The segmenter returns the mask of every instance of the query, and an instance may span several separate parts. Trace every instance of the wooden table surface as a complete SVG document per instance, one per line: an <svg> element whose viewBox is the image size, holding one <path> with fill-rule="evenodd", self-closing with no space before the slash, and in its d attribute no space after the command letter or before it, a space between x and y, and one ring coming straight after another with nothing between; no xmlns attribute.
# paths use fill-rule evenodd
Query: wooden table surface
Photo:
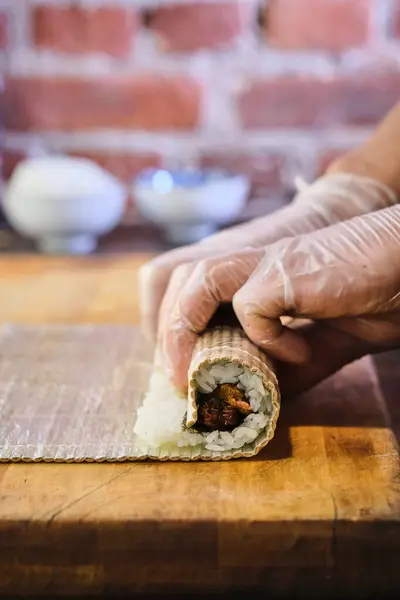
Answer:
<svg viewBox="0 0 400 600"><path fill-rule="evenodd" d="M374 396L368 388L344 407L340 406L346 390L339 390L327 413L315 405L309 414L303 414L301 403L283 409L276 437L263 454L249 461L232 461L221 464L206 463L56 464L20 464L0 465L0 593L65 595L88 594L227 591L243 589L277 593L365 597L377 592L394 594L400 590L400 500L399 457L393 430L400 423L398 355L380 359L379 370L384 376L385 401L378 390ZM0 322L29 323L136 323L138 318L136 272L144 256L97 257L81 259L7 256L0 259Z"/></svg>

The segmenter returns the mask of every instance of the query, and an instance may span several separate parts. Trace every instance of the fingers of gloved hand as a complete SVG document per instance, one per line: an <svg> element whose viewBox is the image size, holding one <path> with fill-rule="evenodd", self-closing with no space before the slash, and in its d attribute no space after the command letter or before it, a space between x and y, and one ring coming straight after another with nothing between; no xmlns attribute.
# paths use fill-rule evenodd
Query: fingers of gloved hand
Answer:
<svg viewBox="0 0 400 600"><path fill-rule="evenodd" d="M158 326L158 319L160 307L171 276L173 272L179 265L211 256L216 252L207 245L201 246L197 244L195 245L182 247L159 256L143 265L140 270L138 276L139 292L139 302L141 318L141 325L144 332L150 338L155 338Z"/></svg>
<svg viewBox="0 0 400 600"><path fill-rule="evenodd" d="M199 243L175 249L153 259L141 267L138 278L139 290L139 302L141 318L141 325L144 333L153 340L157 332L160 307L171 277L175 269L183 264L217 256L221 254L226 254L227 250L243 249L247 247L263 246L265 240L274 233L274 240L280 238L278 223L274 226L275 215L270 215L224 230L206 238ZM285 215L282 215L282 222L286 222Z"/></svg>
<svg viewBox="0 0 400 600"><path fill-rule="evenodd" d="M155 258L141 267L138 278L139 292L139 301L142 329L148 338L154 339L158 328L160 307L168 286L173 271L182 264L218 256L220 253L225 254L227 250L243 249L247 247L259 247L285 237L313 230L327 224L321 219L319 214L313 214L309 207L299 210L290 206L265 217L259 218L242 225L218 233L197 244L173 250Z"/></svg>
<svg viewBox="0 0 400 600"><path fill-rule="evenodd" d="M349 316L359 316L399 310L400 304L400 264L392 258L400 255L400 206L390 208L350 220L314 233L280 242L266 248L265 256L244 286L238 291L233 300L235 311L248 336L256 343L281 360L291 361L293 354L293 335L288 335L282 328L279 318L286 315L316 319L325 319Z"/></svg>
<svg viewBox="0 0 400 600"><path fill-rule="evenodd" d="M182 315L182 322L186 322L186 327L182 327L181 323L170 322L171 316L176 309L177 304L180 292L185 286L194 268L194 264L189 263L181 265L175 269L171 277L168 287L161 304L157 337L157 353L158 361L166 372L170 380L181 390L185 390L187 386L188 366L190 362L192 351L197 337L195 332L191 328L190 319L186 319L186 315ZM174 357L174 361L169 360L170 353ZM170 327L169 331L166 329Z"/></svg>
<svg viewBox="0 0 400 600"><path fill-rule="evenodd" d="M258 247L272 243L285 237L291 237L316 230L355 216L380 209L395 203L396 198L393 192L380 183L372 179L341 173L336 173L321 178L298 194L292 204L272 214L218 233L205 239L201 243L171 251L151 261L142 267L139 274L139 291L142 327L148 335L153 336L157 329L159 308L173 270L180 264L214 256L229 249L237 249L249 246Z"/></svg>
<svg viewBox="0 0 400 600"><path fill-rule="evenodd" d="M173 270L180 264L213 256L228 249L237 249L249 246L258 247L272 243L285 237L291 237L310 232L358 215L381 209L396 203L396 196L390 189L373 179L342 173L335 173L321 178L298 194L293 203L274 213L210 236L200 243L172 251L147 263L139 272L139 292L142 328L152 338L157 330L159 308Z"/></svg>
<svg viewBox="0 0 400 600"><path fill-rule="evenodd" d="M302 333L311 351L311 359L306 365L293 365L286 363L278 363L278 376L283 397L288 398L303 393L333 374L347 364L375 350L374 346L347 333L323 323L318 322L304 328Z"/></svg>
<svg viewBox="0 0 400 600"><path fill-rule="evenodd" d="M181 265L226 253L228 247L231 251L236 248L240 249L256 245L257 238L261 238L266 229L265 218L261 218L217 233L204 239L199 243L172 250L159 256L143 265L139 271L138 279L139 289L139 302L142 328L144 333L153 340L157 332L160 307L171 277L174 270ZM259 245L263 245L260 240Z"/></svg>
<svg viewBox="0 0 400 600"><path fill-rule="evenodd" d="M234 294L251 274L263 255L263 250L248 249L235 253L222 255L218 257L178 267L172 275L160 312L159 343L162 348L166 368L175 384L180 388L184 388L187 384L187 373L192 353L198 334L203 331L220 304L230 302Z"/></svg>

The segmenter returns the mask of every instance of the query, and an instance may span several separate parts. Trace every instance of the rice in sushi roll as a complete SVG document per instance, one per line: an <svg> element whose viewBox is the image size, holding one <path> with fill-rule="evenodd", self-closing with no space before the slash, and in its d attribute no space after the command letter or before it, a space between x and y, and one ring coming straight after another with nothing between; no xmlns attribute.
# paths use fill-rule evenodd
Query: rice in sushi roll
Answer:
<svg viewBox="0 0 400 600"><path fill-rule="evenodd" d="M254 455L273 437L280 406L279 388L273 364L262 351L252 344L240 328L218 327L204 333L198 340L189 369L189 388L187 397L179 395L160 368L155 370L150 381L149 388L142 407L138 411L138 416L135 426L136 435L156 452L156 447L172 450L178 448L182 459L193 459L215 460Z"/></svg>

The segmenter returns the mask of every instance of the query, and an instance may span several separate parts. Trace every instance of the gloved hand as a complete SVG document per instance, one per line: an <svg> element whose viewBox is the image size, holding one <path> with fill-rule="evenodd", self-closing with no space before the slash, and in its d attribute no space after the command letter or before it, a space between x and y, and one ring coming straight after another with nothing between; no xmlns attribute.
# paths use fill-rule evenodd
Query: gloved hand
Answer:
<svg viewBox="0 0 400 600"><path fill-rule="evenodd" d="M180 265L214 257L227 252L248 247L261 247L286 237L290 237L320 229L335 223L390 206L396 202L396 196L389 188L375 180L343 173L336 173L322 178L299 193L291 204L275 213L227 230L212 236L197 244L177 249L160 256L146 264L141 270L139 276L140 303L143 329L153 337L157 329L160 306L174 269ZM193 270L193 265L188 271Z"/></svg>
<svg viewBox="0 0 400 600"><path fill-rule="evenodd" d="M165 364L176 386L186 388L188 367L197 335L203 330L220 303L232 301L235 312L250 339L272 356L286 364L281 367L283 391L298 392L313 385L350 361L363 355L400 344L400 206L397 205L307 234L285 239L263 248L251 248L182 266L174 271L160 314L159 346ZM312 319L312 324L303 332L283 326L280 319L284 316Z"/></svg>

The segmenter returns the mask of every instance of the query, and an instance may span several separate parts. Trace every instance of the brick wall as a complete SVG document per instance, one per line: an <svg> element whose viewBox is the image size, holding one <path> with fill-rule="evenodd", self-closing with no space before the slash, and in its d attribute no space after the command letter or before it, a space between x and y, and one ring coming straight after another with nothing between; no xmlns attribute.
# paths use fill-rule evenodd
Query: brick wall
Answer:
<svg viewBox="0 0 400 600"><path fill-rule="evenodd" d="M312 180L331 159L363 140L377 121L400 99L400 0L79 0L0 0L0 66L4 72L5 86L2 108L5 131L3 147L3 172L6 179L22 155L54 151L93 158L128 183L138 170L151 165L172 166L182 164L218 165L248 173L252 178L254 195L265 200L257 205L264 211L273 208L285 194L291 194L293 177L299 173Z"/></svg>

